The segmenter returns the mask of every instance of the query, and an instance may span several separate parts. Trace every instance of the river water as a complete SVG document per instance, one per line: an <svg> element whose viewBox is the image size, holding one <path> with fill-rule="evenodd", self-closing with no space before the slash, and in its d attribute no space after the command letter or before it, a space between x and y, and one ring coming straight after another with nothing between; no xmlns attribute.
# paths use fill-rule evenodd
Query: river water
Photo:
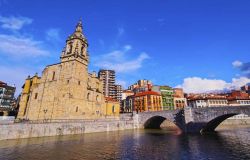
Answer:
<svg viewBox="0 0 250 160"><path fill-rule="evenodd" d="M86 159L90 160L101 159L134 159L149 160L158 159L181 160L213 160L211 159L222 160L238 159L241 160L250 160L250 129L237 129L233 130L221 130L216 133L203 135L197 134L181 134L174 131L170 132L165 130L132 130L112 132L102 133L96 133L72 136L50 137L0 141L0 160L79 160Z"/></svg>

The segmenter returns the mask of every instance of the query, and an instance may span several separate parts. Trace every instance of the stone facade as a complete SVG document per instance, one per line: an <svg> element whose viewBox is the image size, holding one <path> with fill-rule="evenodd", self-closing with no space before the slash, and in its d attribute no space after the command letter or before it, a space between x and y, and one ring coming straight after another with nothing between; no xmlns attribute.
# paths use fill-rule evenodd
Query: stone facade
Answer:
<svg viewBox="0 0 250 160"><path fill-rule="evenodd" d="M73 34L69 36L66 41L66 45L61 54L61 62L56 64L49 65L43 70L41 78L36 75L31 78L29 76L24 84L19 106L19 112L17 118L22 119L34 120L73 119L96 119L105 116L105 99L104 99L102 82L95 73L88 73L89 55L87 51L88 43L82 31L82 22L80 21L77 25Z"/></svg>
<svg viewBox="0 0 250 160"><path fill-rule="evenodd" d="M120 104L118 100L108 97L105 98L106 106L106 117L119 117L120 109Z"/></svg>
<svg viewBox="0 0 250 160"><path fill-rule="evenodd" d="M97 121L99 120L80 121L59 123L60 122L52 123L20 123L10 124L0 125L0 140L26 138L39 137L56 136L71 135L100 132L114 131L130 129L139 128L133 120L125 120L113 119L111 120L103 120Z"/></svg>

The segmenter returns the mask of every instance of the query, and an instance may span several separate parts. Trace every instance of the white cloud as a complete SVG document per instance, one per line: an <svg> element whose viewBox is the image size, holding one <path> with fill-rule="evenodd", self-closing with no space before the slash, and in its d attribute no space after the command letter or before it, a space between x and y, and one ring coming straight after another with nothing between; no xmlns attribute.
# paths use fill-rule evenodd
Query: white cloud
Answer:
<svg viewBox="0 0 250 160"><path fill-rule="evenodd" d="M235 60L237 61L232 62L233 67L237 68L242 66L243 63L241 61Z"/></svg>
<svg viewBox="0 0 250 160"><path fill-rule="evenodd" d="M34 56L48 55L49 53L49 52L41 48L42 43L41 41L37 41L30 38L24 37L19 37L12 35L8 35L0 34L0 54L5 54L17 57L21 57Z"/></svg>
<svg viewBox="0 0 250 160"><path fill-rule="evenodd" d="M129 72L134 71L142 67L142 65L143 61L149 58L148 54L144 53L144 52L139 54L139 55L137 58L128 60L127 56L127 52L131 50L132 47L130 45L126 45L120 50L116 50L109 53L105 54L100 57L98 57L98 61L95 65L102 68L107 69L111 69L121 73Z"/></svg>
<svg viewBox="0 0 250 160"><path fill-rule="evenodd" d="M223 80L217 79L211 79L196 77L187 77L189 78L185 78L183 84L176 86L177 87L183 88L183 90L187 93L198 93L216 91L220 91L232 89L238 89L245 84L250 82L250 79L245 77L235 78L232 79L232 82L229 82L229 83Z"/></svg>
<svg viewBox="0 0 250 160"><path fill-rule="evenodd" d="M31 24L32 23L32 19L31 19L27 17L20 17L22 16L16 17L13 16L7 17L0 16L0 19L1 27L5 29L14 30L19 30L25 25Z"/></svg>
<svg viewBox="0 0 250 160"><path fill-rule="evenodd" d="M59 41L60 39L60 29L56 28L51 28L47 30L46 33L46 39L50 41L55 41L53 40Z"/></svg>
<svg viewBox="0 0 250 160"><path fill-rule="evenodd" d="M250 78L245 77L241 77L239 78L233 78L231 83L228 84L227 88L232 89L241 89L239 88L246 84L250 82Z"/></svg>

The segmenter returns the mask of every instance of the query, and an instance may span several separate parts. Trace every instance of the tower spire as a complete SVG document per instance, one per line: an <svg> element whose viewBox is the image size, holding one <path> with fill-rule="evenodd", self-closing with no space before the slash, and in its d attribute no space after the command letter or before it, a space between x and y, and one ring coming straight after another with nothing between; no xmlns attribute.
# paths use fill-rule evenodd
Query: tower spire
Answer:
<svg viewBox="0 0 250 160"><path fill-rule="evenodd" d="M81 32L82 34L82 20L81 17L76 26L75 32Z"/></svg>
<svg viewBox="0 0 250 160"><path fill-rule="evenodd" d="M66 43L65 49L63 49L61 56L61 60L62 62L77 59L79 60L86 65L88 65L88 63L89 59L87 51L88 44L87 40L84 35L82 29L82 20L80 19L77 24L75 28L75 31L67 38Z"/></svg>

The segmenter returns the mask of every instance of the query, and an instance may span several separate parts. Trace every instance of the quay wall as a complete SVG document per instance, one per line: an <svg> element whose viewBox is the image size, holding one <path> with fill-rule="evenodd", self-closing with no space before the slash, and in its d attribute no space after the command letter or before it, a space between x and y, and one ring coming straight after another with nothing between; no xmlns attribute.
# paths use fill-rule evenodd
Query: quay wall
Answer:
<svg viewBox="0 0 250 160"><path fill-rule="evenodd" d="M52 136L71 135L88 133L101 132L114 131L130 129L139 128L139 124L132 119L130 120L107 120L99 121L101 120L95 121L96 120L91 121L87 121L65 122L60 122L38 123L22 123L4 124L0 125L0 140L13 139L27 138L38 137Z"/></svg>

